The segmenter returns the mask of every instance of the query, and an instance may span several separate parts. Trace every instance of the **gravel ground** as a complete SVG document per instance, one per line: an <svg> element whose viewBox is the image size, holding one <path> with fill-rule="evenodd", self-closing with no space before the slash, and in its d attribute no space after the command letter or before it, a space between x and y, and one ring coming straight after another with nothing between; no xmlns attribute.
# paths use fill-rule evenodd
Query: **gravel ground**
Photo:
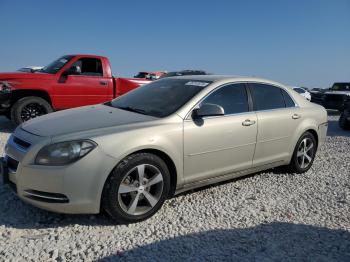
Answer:
<svg viewBox="0 0 350 262"><path fill-rule="evenodd" d="M336 116L330 116L329 121L329 131L326 143L319 152L312 168L304 175L287 174L272 170L178 196L167 201L161 210L152 218L141 223L126 225L116 225L103 215L94 216L88 215L59 215L40 210L24 203L11 193L9 189L0 183L0 261L113 261L117 260L126 261L136 260L153 261L201 261L205 260L274 261L286 260L321 261L350 261L350 133L338 129ZM8 121L0 118L0 154L2 154L4 144L12 129Z"/></svg>

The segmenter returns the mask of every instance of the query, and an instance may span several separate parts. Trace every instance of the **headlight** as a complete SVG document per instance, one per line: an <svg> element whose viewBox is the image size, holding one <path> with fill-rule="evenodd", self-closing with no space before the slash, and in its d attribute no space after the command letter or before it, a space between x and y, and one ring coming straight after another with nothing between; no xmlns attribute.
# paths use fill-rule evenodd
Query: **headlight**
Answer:
<svg viewBox="0 0 350 262"><path fill-rule="evenodd" d="M74 141L62 142L49 145L42 148L37 155L35 160L35 164L41 165L58 166L66 165L74 162L78 160L86 155L94 149L97 145L93 142L89 140L82 140L78 141Z"/></svg>

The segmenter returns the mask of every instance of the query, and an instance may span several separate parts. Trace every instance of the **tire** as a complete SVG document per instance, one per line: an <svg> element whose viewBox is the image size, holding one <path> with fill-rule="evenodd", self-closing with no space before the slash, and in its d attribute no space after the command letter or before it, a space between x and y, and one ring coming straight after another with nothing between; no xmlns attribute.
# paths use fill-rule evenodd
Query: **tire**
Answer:
<svg viewBox="0 0 350 262"><path fill-rule="evenodd" d="M339 123L338 121L340 128L341 128L345 130L350 130L350 121L347 120L347 119L350 115L349 111L348 110L344 110L341 114L339 118Z"/></svg>
<svg viewBox="0 0 350 262"><path fill-rule="evenodd" d="M295 173L299 173L298 174L307 172L311 167L315 158L316 153L317 149L317 143L315 138L313 134L309 132L305 132L299 139L295 147L292 158L290 163L287 167L288 171ZM306 143L306 147L304 147L305 144L303 143ZM306 152L307 156L304 156ZM304 151L304 148L305 148L306 151ZM309 150L306 149L309 148Z"/></svg>
<svg viewBox="0 0 350 262"><path fill-rule="evenodd" d="M25 97L20 99L12 106L11 111L11 120L18 125L24 122L39 116L47 114L52 112L53 110L50 104L45 100L39 97L31 96L29 97Z"/></svg>
<svg viewBox="0 0 350 262"><path fill-rule="evenodd" d="M105 184L102 196L102 208L116 221L120 223L133 223L142 221L154 215L162 206L168 195L170 187L170 174L168 168L162 159L155 155L147 153L137 153L127 157L118 164L112 172ZM144 187L140 182L140 174L143 174L144 180L141 180L145 183Z"/></svg>

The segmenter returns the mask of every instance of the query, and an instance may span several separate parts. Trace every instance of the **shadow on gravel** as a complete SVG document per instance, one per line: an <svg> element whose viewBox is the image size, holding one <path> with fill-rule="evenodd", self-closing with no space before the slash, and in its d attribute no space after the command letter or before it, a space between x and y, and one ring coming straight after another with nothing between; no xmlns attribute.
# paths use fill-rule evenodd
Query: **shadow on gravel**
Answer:
<svg viewBox="0 0 350 262"><path fill-rule="evenodd" d="M0 132L5 133L12 133L14 130L16 126L10 121L7 118L3 117L0 116Z"/></svg>
<svg viewBox="0 0 350 262"><path fill-rule="evenodd" d="M328 123L328 127L327 136L331 136L332 137L337 136L350 137L350 131L344 130L340 128L337 120L329 120Z"/></svg>
<svg viewBox="0 0 350 262"><path fill-rule="evenodd" d="M348 231L338 230L299 224L283 223L273 223L269 224L263 224L255 227L243 229L216 230L181 236L164 240L123 252L120 251L116 254L103 258L97 261L114 261L118 260L133 261L245 261L350 261L350 234Z"/></svg>
<svg viewBox="0 0 350 262"><path fill-rule="evenodd" d="M99 226L105 226L118 225L113 221L107 215L103 213L96 215L70 215L54 213L37 208L19 199L8 186L4 186L0 180L0 227L2 226L19 229L43 229L63 227L74 225Z"/></svg>

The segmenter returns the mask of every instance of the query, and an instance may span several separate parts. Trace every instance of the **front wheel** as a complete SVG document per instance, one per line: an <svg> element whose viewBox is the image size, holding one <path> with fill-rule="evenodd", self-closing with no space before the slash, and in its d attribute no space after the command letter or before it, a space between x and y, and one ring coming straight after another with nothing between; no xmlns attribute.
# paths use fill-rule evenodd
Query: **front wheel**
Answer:
<svg viewBox="0 0 350 262"><path fill-rule="evenodd" d="M148 218L155 214L162 206L168 195L170 184L170 176L168 168L162 159L155 155L147 153L138 153L130 156L121 161L113 171L111 175L107 180L103 191L102 202L102 206L109 215L118 222L127 223L139 222Z"/></svg>
<svg viewBox="0 0 350 262"><path fill-rule="evenodd" d="M291 162L288 167L289 171L296 173L303 173L309 170L311 167L313 163L316 154L317 148L317 143L315 138L313 134L309 132L305 132L299 139L294 150Z"/></svg>
<svg viewBox="0 0 350 262"><path fill-rule="evenodd" d="M50 113L53 111L51 105L45 100L39 97L35 97L33 96L31 97L25 97L20 99L12 106L11 111L11 120L17 124L18 125L36 117Z"/></svg>

